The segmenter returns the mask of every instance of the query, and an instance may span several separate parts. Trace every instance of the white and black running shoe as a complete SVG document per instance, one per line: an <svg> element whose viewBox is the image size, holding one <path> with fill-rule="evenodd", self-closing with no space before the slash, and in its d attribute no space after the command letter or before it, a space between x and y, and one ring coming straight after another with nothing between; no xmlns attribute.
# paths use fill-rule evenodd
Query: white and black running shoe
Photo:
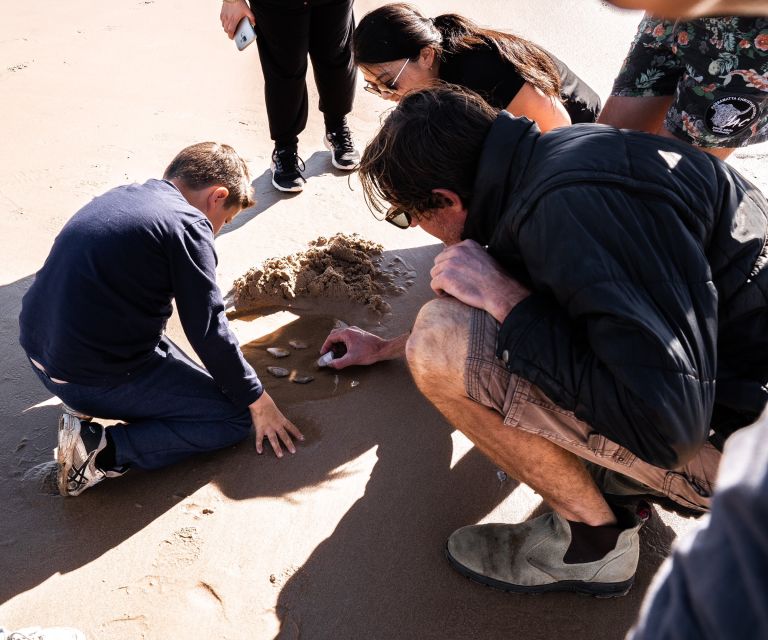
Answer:
<svg viewBox="0 0 768 640"><path fill-rule="evenodd" d="M345 125L334 131L327 131L324 137L324 143L327 149L331 151L331 157L333 166L339 170L350 171L356 169L360 161L360 154L355 147L350 130L346 125Z"/></svg>
<svg viewBox="0 0 768 640"><path fill-rule="evenodd" d="M303 190L306 181L302 174L305 168L304 162L298 155L296 148L289 147L280 149L275 148L272 155L272 161L271 165L272 175L272 183L275 188L284 192L299 192Z"/></svg>
<svg viewBox="0 0 768 640"><path fill-rule="evenodd" d="M76 496L101 481L108 476L106 472L96 467L95 461L98 453L106 447L107 443L104 427L96 423L84 422L70 413L64 413L59 417L58 438L58 445L54 452L55 459L59 466L57 480L60 494L64 496Z"/></svg>

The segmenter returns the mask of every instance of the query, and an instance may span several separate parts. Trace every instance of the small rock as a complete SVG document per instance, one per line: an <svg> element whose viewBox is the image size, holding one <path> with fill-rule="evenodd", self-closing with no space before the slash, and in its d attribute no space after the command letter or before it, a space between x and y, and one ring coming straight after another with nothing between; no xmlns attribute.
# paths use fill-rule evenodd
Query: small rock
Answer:
<svg viewBox="0 0 768 640"><path fill-rule="evenodd" d="M411 286L414 284L414 280L409 279L407 280L406 280L404 284L407 286Z"/></svg>
<svg viewBox="0 0 768 640"><path fill-rule="evenodd" d="M282 358L286 357L290 355L290 351L280 348L273 347L265 349L269 354L276 358Z"/></svg>
<svg viewBox="0 0 768 640"><path fill-rule="evenodd" d="M276 580L277 580L275 575L274 574L270 574L269 579L270 583L275 584Z"/></svg>
<svg viewBox="0 0 768 640"><path fill-rule="evenodd" d="M328 351L328 352L321 356L317 361L317 367L327 367L334 358L334 355L332 351Z"/></svg>
<svg viewBox="0 0 768 640"><path fill-rule="evenodd" d="M214 512L213 510L208 508L204 508L202 511L202 513L206 515L213 514Z"/></svg>
<svg viewBox="0 0 768 640"><path fill-rule="evenodd" d="M295 349L304 349L308 348L308 347L307 343L300 340L290 340L289 343L290 346Z"/></svg>
<svg viewBox="0 0 768 640"><path fill-rule="evenodd" d="M290 377L290 381L299 384L307 384L313 381L315 377L308 375L304 375L293 372Z"/></svg>
<svg viewBox="0 0 768 640"><path fill-rule="evenodd" d="M360 382L356 380L352 380L350 383L350 387L353 388L359 386Z"/></svg>
<svg viewBox="0 0 768 640"><path fill-rule="evenodd" d="M282 378L288 376L291 372L287 369L282 367L270 366L266 368L268 372L275 377Z"/></svg>

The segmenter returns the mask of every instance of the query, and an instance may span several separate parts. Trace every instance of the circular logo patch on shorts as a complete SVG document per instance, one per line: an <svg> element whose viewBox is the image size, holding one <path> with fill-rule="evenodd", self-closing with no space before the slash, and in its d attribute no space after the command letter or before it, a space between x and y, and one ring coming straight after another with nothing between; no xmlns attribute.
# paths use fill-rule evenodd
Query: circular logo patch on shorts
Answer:
<svg viewBox="0 0 768 640"><path fill-rule="evenodd" d="M751 99L741 96L729 96L716 100L708 109L705 116L706 125L713 133L725 136L730 136L740 132L750 125L758 116L758 104Z"/></svg>

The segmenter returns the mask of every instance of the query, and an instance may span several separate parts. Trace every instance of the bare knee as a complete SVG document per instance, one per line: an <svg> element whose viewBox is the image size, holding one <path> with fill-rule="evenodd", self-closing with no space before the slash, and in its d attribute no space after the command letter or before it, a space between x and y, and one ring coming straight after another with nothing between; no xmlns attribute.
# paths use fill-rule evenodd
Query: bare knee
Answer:
<svg viewBox="0 0 768 640"><path fill-rule="evenodd" d="M406 345L406 357L413 376L417 384L425 394L433 390L450 389L459 386L463 390L464 367L467 354L471 308L454 299L437 299L429 302L422 307L417 317L411 334Z"/></svg>

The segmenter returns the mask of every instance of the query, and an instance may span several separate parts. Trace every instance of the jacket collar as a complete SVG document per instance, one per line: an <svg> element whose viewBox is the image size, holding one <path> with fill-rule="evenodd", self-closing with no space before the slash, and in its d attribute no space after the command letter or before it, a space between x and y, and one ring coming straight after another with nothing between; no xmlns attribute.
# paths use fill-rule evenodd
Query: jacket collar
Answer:
<svg viewBox="0 0 768 640"><path fill-rule="evenodd" d="M515 117L506 111L501 111L489 130L481 153L473 188L472 197L461 239L472 239L483 245L487 245L505 209L505 204L511 195L518 189L537 141L541 134L536 124L524 117Z"/></svg>

